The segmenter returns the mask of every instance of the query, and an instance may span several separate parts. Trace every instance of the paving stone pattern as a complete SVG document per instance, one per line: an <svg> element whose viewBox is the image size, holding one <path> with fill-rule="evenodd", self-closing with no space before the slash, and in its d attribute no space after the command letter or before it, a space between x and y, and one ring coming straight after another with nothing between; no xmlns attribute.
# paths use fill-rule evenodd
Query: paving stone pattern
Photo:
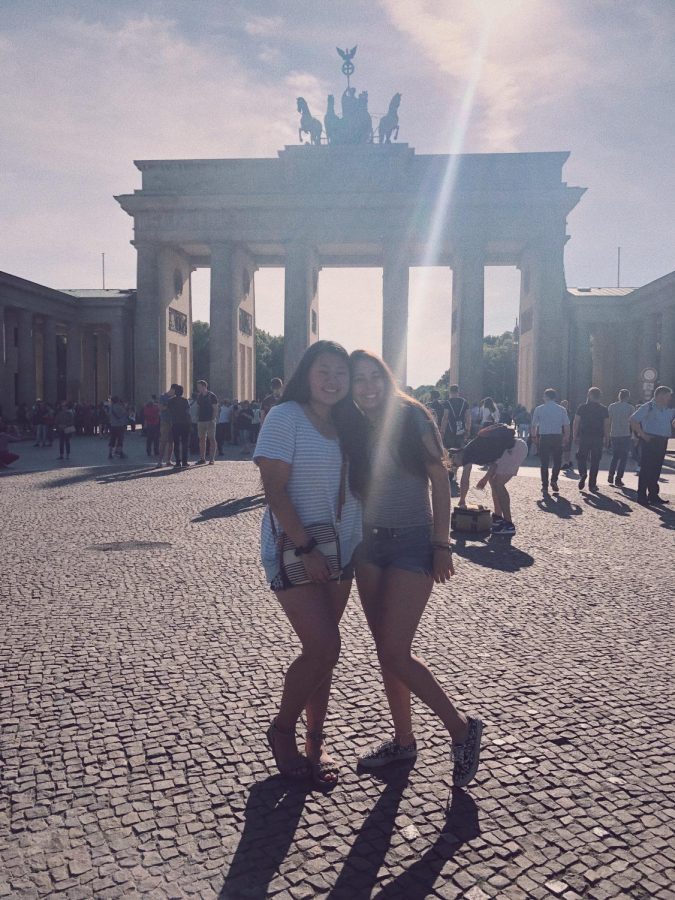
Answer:
<svg viewBox="0 0 675 900"><path fill-rule="evenodd" d="M477 781L466 790L451 790L448 744L438 723L418 703L414 709L421 751L416 767L370 774L356 772L355 756L389 729L374 651L354 589L344 621L344 640L327 727L332 750L343 766L340 786L329 796L290 786L276 773L263 737L296 645L258 565L257 537L262 508L257 473L251 462L232 459L178 473L145 469L139 437L132 435L127 463L16 474L0 478L2 549L0 848L0 897L131 898L451 898L673 898L675 893L672 600L675 514L639 508L632 498L605 487L601 499L588 499L569 480L562 488L569 502L543 504L534 478L520 477L513 486L518 535L458 546L457 575L450 585L435 589L415 646L462 707L486 720L485 747Z"/></svg>

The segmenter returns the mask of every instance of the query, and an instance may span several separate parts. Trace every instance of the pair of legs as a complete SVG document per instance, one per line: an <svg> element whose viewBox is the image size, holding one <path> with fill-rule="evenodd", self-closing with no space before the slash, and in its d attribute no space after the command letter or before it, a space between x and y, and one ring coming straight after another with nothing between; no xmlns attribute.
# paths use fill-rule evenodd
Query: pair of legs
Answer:
<svg viewBox="0 0 675 900"><path fill-rule="evenodd" d="M112 456L116 449L122 456L123 452L124 435L126 430L124 426L111 426L109 432L109 456Z"/></svg>
<svg viewBox="0 0 675 900"><path fill-rule="evenodd" d="M172 427L170 422L160 422L159 447L159 465L161 465L166 457L166 462L169 463L171 459L173 444L173 440Z"/></svg>
<svg viewBox="0 0 675 900"><path fill-rule="evenodd" d="M146 455L158 455L159 451L160 427L159 425L146 425L145 427L146 437Z"/></svg>
<svg viewBox="0 0 675 900"><path fill-rule="evenodd" d="M275 593L301 644L301 654L291 663L286 673L280 706L276 718L275 747L281 769L293 768L301 761L298 754L294 731L303 709L306 715L308 734L322 735L329 699L333 669L339 658L341 643L339 625L346 606L352 584L350 580L297 586ZM314 764L330 761L320 738L306 741L307 758Z"/></svg>
<svg viewBox="0 0 675 900"><path fill-rule="evenodd" d="M649 441L640 440L641 448L640 452L641 458L641 465L638 483L638 498L642 500L646 499L654 501L659 499L659 482L668 442L668 438L651 435Z"/></svg>
<svg viewBox="0 0 675 900"><path fill-rule="evenodd" d="M470 482L472 467L471 463L463 465L460 483L460 493L458 501L458 506L466 506L466 499L470 486Z"/></svg>
<svg viewBox="0 0 675 900"><path fill-rule="evenodd" d="M554 487L557 483L562 463L562 446L563 436L555 434L540 435L539 442L540 469L542 488L548 491L549 483L549 466L552 462L551 481Z"/></svg>
<svg viewBox="0 0 675 900"><path fill-rule="evenodd" d="M492 493L495 515L499 516L507 522L512 523L510 497L506 485L511 479L513 475L498 474L494 474L490 480L490 485Z"/></svg>
<svg viewBox="0 0 675 900"><path fill-rule="evenodd" d="M59 430L59 457L64 457L64 451L67 458L70 456L70 434L62 430Z"/></svg>
<svg viewBox="0 0 675 900"><path fill-rule="evenodd" d="M356 573L357 583L364 612L375 641L386 694L393 720L396 741L402 745L410 744L414 739L411 716L411 691L439 717L456 743L463 743L468 731L467 718L456 709L422 659L412 654L411 647L418 625L427 603L434 583L432 576L390 567L384 568L368 563L358 563Z"/></svg>
<svg viewBox="0 0 675 900"><path fill-rule="evenodd" d="M612 452L612 456L609 469L609 478L613 479L615 475L620 482L623 477L631 445L631 436L611 437Z"/></svg>
<svg viewBox="0 0 675 900"><path fill-rule="evenodd" d="M597 487L597 477L603 449L603 443L602 439L585 440L581 438L577 454L578 471L580 477L580 481L584 481L588 477L590 489ZM591 469L586 469L589 464Z"/></svg>
<svg viewBox="0 0 675 900"><path fill-rule="evenodd" d="M177 465L182 462L185 467L188 461L191 426L186 424L182 425L179 424L172 427L173 437L173 447L175 463Z"/></svg>
<svg viewBox="0 0 675 900"><path fill-rule="evenodd" d="M215 457L216 447L215 435L216 427L214 420L207 422L198 422L199 446L199 459L206 459L207 449L207 440L208 442L209 461L213 461Z"/></svg>

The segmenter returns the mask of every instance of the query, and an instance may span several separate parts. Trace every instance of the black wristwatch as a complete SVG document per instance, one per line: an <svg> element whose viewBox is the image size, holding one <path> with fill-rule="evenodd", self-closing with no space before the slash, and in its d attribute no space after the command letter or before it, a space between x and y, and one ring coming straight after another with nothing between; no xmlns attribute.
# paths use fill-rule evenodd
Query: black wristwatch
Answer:
<svg viewBox="0 0 675 900"><path fill-rule="evenodd" d="M294 552L297 557L308 554L317 546L317 541L312 537L305 546L301 546L296 548Z"/></svg>

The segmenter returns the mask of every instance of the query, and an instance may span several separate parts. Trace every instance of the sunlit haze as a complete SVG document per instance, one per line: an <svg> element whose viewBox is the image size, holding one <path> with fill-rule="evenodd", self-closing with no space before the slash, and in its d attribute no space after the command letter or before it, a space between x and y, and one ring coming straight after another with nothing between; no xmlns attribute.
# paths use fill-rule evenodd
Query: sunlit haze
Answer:
<svg viewBox="0 0 675 900"><path fill-rule="evenodd" d="M347 0L339 5L257 2L244 3L74 0L49 5L39 0L17 0L3 5L0 26L0 67L3 138L0 160L2 250L0 269L56 288L97 287L101 285L101 253L105 252L107 287L135 287L136 276L131 221L112 197L141 186L133 159L265 157L298 140L295 98L302 93L315 116L324 117L326 94L341 92L344 83L334 45L358 45L354 83L369 92L372 111L381 115L394 91L402 91L400 139L420 153L494 152L570 150L564 180L589 189L569 218L566 269L568 285L615 285L617 246L622 248L622 284L637 286L672 271L675 212L674 63L675 5L668 0L639 3L532 0L502 4L485 0ZM381 270L323 270L320 276L320 335L354 347L381 348ZM436 381L449 365L451 272L437 267L411 271L408 381L414 385ZM519 273L515 268L486 269L486 333L512 329L518 310ZM261 269L256 276L257 325L280 334L283 323L283 271ZM194 318L208 319L208 270L198 270L193 277ZM453 184L450 168L432 226L439 232Z"/></svg>

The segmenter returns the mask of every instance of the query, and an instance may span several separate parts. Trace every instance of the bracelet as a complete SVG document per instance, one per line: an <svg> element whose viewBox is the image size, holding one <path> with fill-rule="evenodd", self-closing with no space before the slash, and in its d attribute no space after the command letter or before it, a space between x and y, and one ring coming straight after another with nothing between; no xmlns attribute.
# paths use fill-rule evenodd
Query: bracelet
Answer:
<svg viewBox="0 0 675 900"><path fill-rule="evenodd" d="M452 554L452 547L449 543L447 544L442 543L438 542L432 542L432 548L440 550L446 550Z"/></svg>
<svg viewBox="0 0 675 900"><path fill-rule="evenodd" d="M305 546L301 546L296 548L294 552L296 557L297 557L311 553L313 549L317 546L317 542L315 538L312 537Z"/></svg>

